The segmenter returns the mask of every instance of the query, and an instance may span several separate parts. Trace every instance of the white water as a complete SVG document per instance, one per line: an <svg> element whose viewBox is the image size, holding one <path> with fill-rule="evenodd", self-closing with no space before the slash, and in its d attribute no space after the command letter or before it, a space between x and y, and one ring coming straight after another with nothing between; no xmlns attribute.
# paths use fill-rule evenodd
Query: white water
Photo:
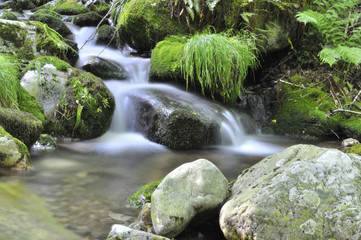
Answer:
<svg viewBox="0 0 361 240"><path fill-rule="evenodd" d="M129 56L129 52L133 51L129 48L122 52L116 49L95 44L94 27L78 27L68 23L67 25L73 33L75 42L76 41L80 49L79 54L79 59L76 65L78 67L82 66L93 57L100 57L104 59L110 60L123 68L130 78L126 80L107 80L105 83L115 97L116 107L111 126L108 132L98 139L76 144L75 148L90 148L99 152L118 152L125 148L130 147L142 149L147 148L159 151L167 151L165 147L145 139L142 135L131 130L132 123L137 120L131 115L129 110L132 104L129 98L129 94L138 91L142 94L149 94L147 90L154 90L163 92L178 101L189 103L206 113L209 117L217 120L221 127L221 140L222 144L218 147L237 152L249 154L259 153L260 148L265 155L274 153L280 151L280 149L270 144L262 143L262 141L251 139L246 135L239 117L236 113L221 106L215 103L165 84L160 84L148 83L148 78L150 66L150 59ZM150 94L147 98L153 98Z"/></svg>

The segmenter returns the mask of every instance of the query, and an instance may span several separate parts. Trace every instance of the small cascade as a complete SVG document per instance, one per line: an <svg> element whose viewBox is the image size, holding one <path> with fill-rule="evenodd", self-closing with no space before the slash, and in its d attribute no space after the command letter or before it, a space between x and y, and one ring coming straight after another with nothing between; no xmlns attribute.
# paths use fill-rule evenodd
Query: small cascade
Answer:
<svg viewBox="0 0 361 240"><path fill-rule="evenodd" d="M247 138L238 114L215 103L206 100L193 94L188 93L166 84L160 84L148 83L148 79L150 66L150 59L146 59L138 57L132 57L128 56L129 52L123 53L117 49L112 48L96 44L95 27L77 27L71 23L67 23L69 29L73 32L74 40L78 43L79 51L79 59L76 66L79 67L83 66L86 62L95 57L100 57L106 60L109 60L117 64L125 70L128 76L127 80L106 80L104 82L113 94L116 102L116 108L110 129L105 135L97 139L88 142L102 144L107 142L108 146L112 143L117 144L117 148L124 143L129 144L134 140L134 143L158 145L149 141L139 134L132 132L132 126L135 120L130 110L133 104L129 97L129 93L139 91L143 94L150 94L145 98L152 98L152 89L171 96L174 101L182 102L191 105L192 108L199 109L212 119L216 119L219 123L221 127L221 145L239 148L245 142Z"/></svg>

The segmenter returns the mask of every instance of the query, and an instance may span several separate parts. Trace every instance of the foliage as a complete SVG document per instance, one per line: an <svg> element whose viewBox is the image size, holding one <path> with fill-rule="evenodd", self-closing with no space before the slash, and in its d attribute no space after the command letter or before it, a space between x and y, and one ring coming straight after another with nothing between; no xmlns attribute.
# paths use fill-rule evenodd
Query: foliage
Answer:
<svg viewBox="0 0 361 240"><path fill-rule="evenodd" d="M135 193L130 197L128 198L128 202L130 206L135 207L141 207L146 203L151 201L151 196L155 189L156 189L163 179L159 179L161 180L154 181L147 184L143 186Z"/></svg>
<svg viewBox="0 0 361 240"><path fill-rule="evenodd" d="M19 75L19 70L20 66L18 61L14 58L3 55L0 54L0 83L1 81L0 88L0 106L5 107L18 108L17 95L17 91L19 87L18 77Z"/></svg>
<svg viewBox="0 0 361 240"><path fill-rule="evenodd" d="M184 51L182 67L182 71L187 82L187 88L190 81L193 85L196 83L200 85L204 95L206 89L210 91L212 98L218 90L225 103L235 103L243 88L243 82L247 75L249 67L257 67L258 63L257 57L256 38L254 35L246 31L232 37L225 33L219 34L196 34L187 41Z"/></svg>
<svg viewBox="0 0 361 240"><path fill-rule="evenodd" d="M359 47L361 43L361 29L359 26L359 20L361 16L361 12L357 11L359 2L358 0L346 0L342 1L334 0L315 0L314 3L316 6L315 10L310 9L299 13L296 16L297 20L305 24L309 23L313 25L322 36L323 42L323 50L319 51L319 56L322 62L332 66L339 61L341 61L358 66L361 62L361 48Z"/></svg>

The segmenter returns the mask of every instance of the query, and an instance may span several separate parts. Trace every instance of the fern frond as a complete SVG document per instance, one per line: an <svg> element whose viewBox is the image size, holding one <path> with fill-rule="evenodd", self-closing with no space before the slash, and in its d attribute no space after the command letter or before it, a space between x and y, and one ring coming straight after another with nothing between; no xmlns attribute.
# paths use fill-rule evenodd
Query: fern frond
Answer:
<svg viewBox="0 0 361 240"><path fill-rule="evenodd" d="M340 56L344 61L353 63L354 65L358 66L361 62L361 48L356 47L338 46L335 50Z"/></svg>
<svg viewBox="0 0 361 240"><path fill-rule="evenodd" d="M297 13L296 16L297 21L301 22L305 24L309 23L313 24L318 27L322 22L324 19L324 18L323 14L316 12L312 10L308 10L306 11Z"/></svg>
<svg viewBox="0 0 361 240"><path fill-rule="evenodd" d="M334 49L328 48L330 47L324 47L318 54L318 55L320 58L322 63L326 63L330 65L331 66L337 62L340 58L340 56L338 52Z"/></svg>

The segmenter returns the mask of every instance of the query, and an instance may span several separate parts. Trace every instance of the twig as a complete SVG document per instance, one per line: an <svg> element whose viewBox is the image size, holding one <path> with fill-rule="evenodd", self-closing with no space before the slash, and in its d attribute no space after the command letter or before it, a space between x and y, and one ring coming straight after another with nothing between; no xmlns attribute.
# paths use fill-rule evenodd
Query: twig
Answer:
<svg viewBox="0 0 361 240"><path fill-rule="evenodd" d="M361 94L361 89L353 100L350 105L353 105Z"/></svg>
<svg viewBox="0 0 361 240"><path fill-rule="evenodd" d="M305 89L305 87L303 86L297 85L284 80L280 79L276 81L279 81L277 82L285 83L285 84L300 88Z"/></svg>
<svg viewBox="0 0 361 240"><path fill-rule="evenodd" d="M343 112L356 114L361 115L361 112L354 111L350 110L340 109L335 109L337 110L333 110L331 113L326 116L326 118L328 118L338 113Z"/></svg>

